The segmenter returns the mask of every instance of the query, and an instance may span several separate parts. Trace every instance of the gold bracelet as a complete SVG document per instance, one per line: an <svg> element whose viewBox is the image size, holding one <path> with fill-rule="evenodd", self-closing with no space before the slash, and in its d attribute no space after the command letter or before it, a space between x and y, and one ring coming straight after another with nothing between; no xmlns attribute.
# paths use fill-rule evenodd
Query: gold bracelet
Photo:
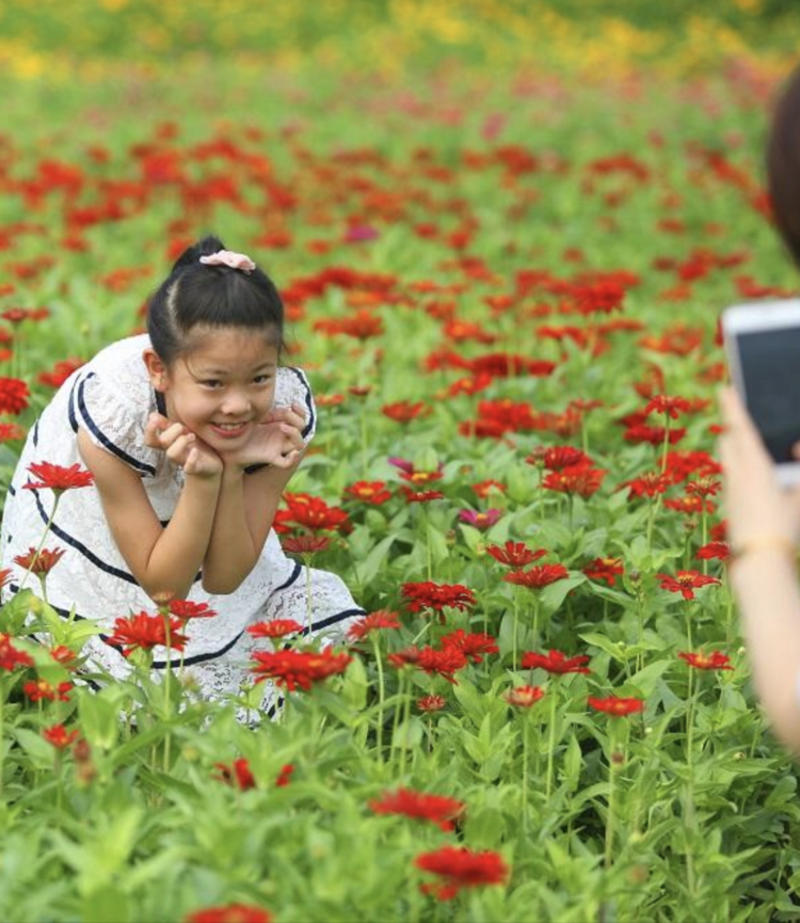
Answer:
<svg viewBox="0 0 800 923"><path fill-rule="evenodd" d="M774 534L755 535L735 546L731 546L729 565L754 551L773 549L782 551L788 554L792 562L796 564L798 551L796 544L786 536Z"/></svg>

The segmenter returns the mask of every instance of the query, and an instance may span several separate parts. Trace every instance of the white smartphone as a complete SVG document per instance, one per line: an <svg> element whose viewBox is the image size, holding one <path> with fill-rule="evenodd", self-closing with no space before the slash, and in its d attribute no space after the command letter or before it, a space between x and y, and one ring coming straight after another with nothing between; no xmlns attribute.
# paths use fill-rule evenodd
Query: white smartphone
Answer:
<svg viewBox="0 0 800 923"><path fill-rule="evenodd" d="M778 481L784 488L800 484L800 462L793 459L792 446L800 440L800 298L738 305L727 308L722 315L722 332L732 380L757 428L768 451L775 463Z"/></svg>

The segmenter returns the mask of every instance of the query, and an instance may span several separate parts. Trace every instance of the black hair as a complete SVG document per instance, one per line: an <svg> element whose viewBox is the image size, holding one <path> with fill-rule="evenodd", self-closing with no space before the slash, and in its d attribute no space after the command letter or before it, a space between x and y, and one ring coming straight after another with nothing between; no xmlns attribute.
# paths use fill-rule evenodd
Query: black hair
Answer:
<svg viewBox="0 0 800 923"><path fill-rule="evenodd" d="M773 116L766 155L768 186L776 225L796 264L800 266L800 68L796 68L790 77L784 89Z"/></svg>
<svg viewBox="0 0 800 923"><path fill-rule="evenodd" d="M199 262L200 257L226 249L219 237L208 235L187 248L176 261L169 275L150 298L147 313L147 328L153 348L164 363L169 366L187 347L186 338L192 328L199 325L214 327L230 326L261 330L272 335L279 351L284 348L283 333L284 308L279 293L270 278L258 267L249 272L222 265L210 265Z"/></svg>

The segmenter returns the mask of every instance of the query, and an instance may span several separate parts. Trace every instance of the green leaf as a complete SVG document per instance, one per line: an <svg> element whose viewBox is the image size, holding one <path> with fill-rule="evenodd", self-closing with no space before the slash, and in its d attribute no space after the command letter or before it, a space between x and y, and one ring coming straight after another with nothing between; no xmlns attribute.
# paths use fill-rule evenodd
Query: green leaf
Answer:
<svg viewBox="0 0 800 923"><path fill-rule="evenodd" d="M358 581L363 587L370 583L382 565L386 560L390 549L395 540L395 535L389 535L372 548L363 561L355 565L355 569Z"/></svg>
<svg viewBox="0 0 800 923"><path fill-rule="evenodd" d="M557 610L561 605L569 592L576 587L586 582L587 578L582 574L578 574L557 581L548 585L541 590L539 594L539 603L543 611L547 614L551 614Z"/></svg>

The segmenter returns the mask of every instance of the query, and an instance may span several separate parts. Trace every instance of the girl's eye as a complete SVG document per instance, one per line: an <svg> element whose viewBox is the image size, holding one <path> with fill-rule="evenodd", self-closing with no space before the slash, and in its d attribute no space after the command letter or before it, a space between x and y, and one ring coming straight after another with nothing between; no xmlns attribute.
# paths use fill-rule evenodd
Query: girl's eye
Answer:
<svg viewBox="0 0 800 923"><path fill-rule="evenodd" d="M209 379L211 380L205 380L201 381L201 384L206 387L215 388L221 384L220 380Z"/></svg>
<svg viewBox="0 0 800 923"><path fill-rule="evenodd" d="M271 375L259 375L254 378L254 382L257 384L267 384L271 379Z"/></svg>

